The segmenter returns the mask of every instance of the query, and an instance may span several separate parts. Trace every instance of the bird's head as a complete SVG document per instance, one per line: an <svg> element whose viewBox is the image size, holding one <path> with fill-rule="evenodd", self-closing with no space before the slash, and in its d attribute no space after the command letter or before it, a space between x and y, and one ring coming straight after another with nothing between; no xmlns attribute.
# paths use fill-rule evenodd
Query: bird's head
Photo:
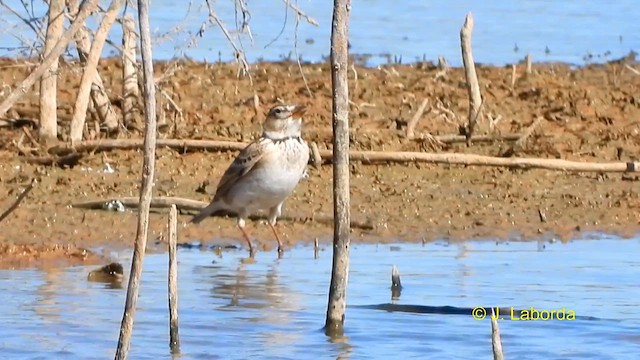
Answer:
<svg viewBox="0 0 640 360"><path fill-rule="evenodd" d="M263 132L265 136L275 140L290 137L299 137L301 134L301 130L302 116L306 110L305 106L292 104L288 105L278 105L271 108L267 115L266 119L263 126Z"/></svg>

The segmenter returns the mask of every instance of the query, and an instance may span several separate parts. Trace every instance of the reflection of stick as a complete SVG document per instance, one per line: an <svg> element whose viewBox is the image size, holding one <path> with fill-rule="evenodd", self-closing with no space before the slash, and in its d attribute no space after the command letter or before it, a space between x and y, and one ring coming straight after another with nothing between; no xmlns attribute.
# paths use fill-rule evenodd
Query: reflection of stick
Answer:
<svg viewBox="0 0 640 360"><path fill-rule="evenodd" d="M150 30L149 15L149 0L138 0L138 8L144 87L143 95L144 101L145 128L143 162L141 174L141 185L139 201L140 205L134 249L125 305L115 357L116 360L125 360L129 351L139 289L143 260L146 249L148 235L149 215L155 172L155 157L157 122L156 115L156 98L153 67L153 59Z"/></svg>
<svg viewBox="0 0 640 360"><path fill-rule="evenodd" d="M469 98L469 111L466 135L467 139L467 144L470 145L471 137L474 132L475 126L480 115L482 100L472 52L471 37L474 23L472 14L468 13L465 19L465 22L460 32L461 43L463 62L465 70L465 74Z"/></svg>
<svg viewBox="0 0 640 360"><path fill-rule="evenodd" d="M60 39L37 68L26 77L19 85L15 87L14 91L0 103L0 118L4 115L21 96L25 94L28 90L45 72L49 70L51 66L59 57L64 51L67 45L83 24L84 20L88 17L95 8L99 0L86 0L83 5L75 20L67 30L63 34Z"/></svg>
<svg viewBox="0 0 640 360"><path fill-rule="evenodd" d="M15 210L26 197L33 188L36 180L32 180L30 184L23 191L18 197L14 203L4 212L0 215L0 222L2 222L9 214Z"/></svg>
<svg viewBox="0 0 640 360"><path fill-rule="evenodd" d="M499 326L497 321L495 312L493 308L491 308L491 317L492 339L492 344L493 356L494 360L504 360Z"/></svg>
<svg viewBox="0 0 640 360"><path fill-rule="evenodd" d="M407 125L407 129L406 134L407 134L407 138L412 139L415 137L415 128L418 122L422 116L428 104L429 99L425 98L418 108L416 112L412 118L410 120Z"/></svg>
<svg viewBox="0 0 640 360"><path fill-rule="evenodd" d="M180 353L179 325L178 310L178 292L177 283L178 279L176 254L177 240L177 209L175 205L171 205L169 215L168 228L169 239L168 248L169 260L168 283L168 289L169 293L168 298L169 303L170 327L170 347L172 354L176 354Z"/></svg>

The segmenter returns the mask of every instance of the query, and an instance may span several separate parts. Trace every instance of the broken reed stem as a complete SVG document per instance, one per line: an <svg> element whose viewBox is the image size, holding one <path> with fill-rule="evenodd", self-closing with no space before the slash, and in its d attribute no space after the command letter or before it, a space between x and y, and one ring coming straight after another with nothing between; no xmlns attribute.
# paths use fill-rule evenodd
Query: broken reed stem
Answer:
<svg viewBox="0 0 640 360"><path fill-rule="evenodd" d="M134 19L130 15L126 15L123 20L123 52L122 56L123 60L123 113L124 117L123 122L126 128L136 123L137 109L137 100L139 95L136 60L136 36Z"/></svg>
<svg viewBox="0 0 640 360"><path fill-rule="evenodd" d="M461 45L462 55L469 99L469 111L467 129L466 128L467 145L471 145L471 137L474 133L475 127L480 115L482 100L472 52L471 39L474 23L472 14L470 11L466 16L464 24L460 32Z"/></svg>
<svg viewBox="0 0 640 360"><path fill-rule="evenodd" d="M428 104L429 100L428 98L425 98L420 105L417 110L413 117L410 120L407 125L407 129L406 132L407 138L412 139L416 138L415 137L415 128L418 122L422 116Z"/></svg>
<svg viewBox="0 0 640 360"><path fill-rule="evenodd" d="M91 113L91 106L96 113L101 123L105 124L108 129L112 130L117 129L118 123L117 116L112 106L109 98L107 94L102 80L100 75L96 70L90 91L90 96L92 101L89 105ZM78 31L75 38L76 42L76 47L79 57L81 63L86 67L88 58L91 48L91 44L90 35L87 29L83 26ZM69 14L74 18L78 12L79 6L79 0L67 0L67 6L69 10Z"/></svg>
<svg viewBox="0 0 640 360"><path fill-rule="evenodd" d="M491 309L491 315L490 320L491 318L492 340L492 344L493 360L504 360L499 326L496 317L495 312L493 306Z"/></svg>
<svg viewBox="0 0 640 360"><path fill-rule="evenodd" d="M138 215L137 229L130 275L124 312L122 320L119 339L115 357L116 360L126 360L129 351L141 275L148 234L149 214L155 172L156 124L156 101L155 86L153 74L153 63L149 16L149 0L138 0L138 8L144 87L145 125L144 148L144 154L141 178L140 203L140 209Z"/></svg>
<svg viewBox="0 0 640 360"><path fill-rule="evenodd" d="M179 325L178 308L178 283L177 244L177 210L176 205L171 205L168 219L168 236L169 234L168 251L169 258L168 285L169 319L170 345L171 353L175 355L180 353Z"/></svg>
<svg viewBox="0 0 640 360"><path fill-rule="evenodd" d="M25 78L0 104L0 117L3 117L18 99L28 92L29 88L49 70L53 63L57 61L59 57L64 51L67 45L72 39L78 30L82 27L85 20L97 6L98 0L85 0L76 18L68 29L62 35L60 39L43 60L38 67Z"/></svg>
<svg viewBox="0 0 640 360"><path fill-rule="evenodd" d="M348 67L348 26L351 7L351 0L334 0L331 39L331 48L330 55L331 61L333 129L333 191L334 223L333 252L332 271L329 292L325 331L328 336L342 336L344 332L344 326L349 265L350 228L349 151L349 120Z"/></svg>
<svg viewBox="0 0 640 360"><path fill-rule="evenodd" d="M40 141L45 143L57 140L57 85L58 57L52 63L48 72L44 73L40 81L40 93L39 100L40 112L39 117L40 121L39 134ZM43 57L46 57L51 51L59 40L62 34L64 25L64 0L49 0L48 21L45 42L43 52Z"/></svg>
<svg viewBox="0 0 640 360"><path fill-rule="evenodd" d="M73 145L82 140L83 133L92 85L96 76L98 63L102 54L102 50L110 29L117 16L120 9L126 0L113 0L106 12L95 34L80 83L74 109L70 132L70 140ZM114 124L104 124L112 126L107 130L113 130L117 129L117 121L114 128Z"/></svg>
<svg viewBox="0 0 640 360"><path fill-rule="evenodd" d="M33 188L36 182L34 178L30 183L22 192L18 197L14 203L5 211L0 215L0 222L2 222L6 218L16 209L17 209L20 204L26 197Z"/></svg>

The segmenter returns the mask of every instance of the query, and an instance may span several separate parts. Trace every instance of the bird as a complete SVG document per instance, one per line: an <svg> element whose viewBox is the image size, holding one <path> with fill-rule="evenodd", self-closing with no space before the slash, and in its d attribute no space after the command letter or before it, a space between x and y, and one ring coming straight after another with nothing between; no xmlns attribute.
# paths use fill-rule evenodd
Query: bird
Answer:
<svg viewBox="0 0 640 360"><path fill-rule="evenodd" d="M237 218L237 225L249 247L250 254L255 253L246 225L246 218L259 211L268 211L267 220L278 243L278 252L282 254L283 244L275 227L284 202L293 191L299 182L306 174L306 169L309 158L309 147L301 137L302 116L306 111L305 105L286 104L275 106L270 109L263 124L262 135L243 149L225 171L218 184L212 202L190 220L196 225L209 216L235 214Z"/></svg>

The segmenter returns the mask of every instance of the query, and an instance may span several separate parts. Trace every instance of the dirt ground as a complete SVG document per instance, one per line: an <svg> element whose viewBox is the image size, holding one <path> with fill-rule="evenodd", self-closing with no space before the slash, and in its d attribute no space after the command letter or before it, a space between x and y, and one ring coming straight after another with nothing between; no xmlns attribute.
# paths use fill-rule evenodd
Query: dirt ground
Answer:
<svg viewBox="0 0 640 360"><path fill-rule="evenodd" d="M630 237L640 230L640 191L637 173L581 173L413 163L356 163L351 163L351 217L362 226L352 229L354 242L378 242L483 239L577 238L593 230ZM0 267L39 266L54 258L73 264L96 260L104 249L131 247L136 233L136 211L119 212L71 208L71 204L88 200L138 195L142 153L139 149L86 153L75 167L62 167L31 164L24 159L49 155L28 138L38 136L35 127L0 127L0 213L9 207L34 177L38 182L21 205L0 224ZM575 68L562 64L536 64L528 77L520 63L513 79L511 67L480 66L477 70L485 103L477 134L503 135L523 132L538 116L543 119L527 142L514 156L566 159L589 162L637 161L640 155L640 77L624 65L640 67L629 58L604 64ZM238 70L234 64L208 64L184 61L178 63L158 62L155 69L159 82L159 138L249 141L259 135L264 112L280 101L301 103L310 107L304 121L303 137L317 143L321 149L331 148L331 85L329 64L303 64L304 80L295 62L253 64L253 78L237 78ZM467 117L468 103L463 70L455 67L443 73L430 63L391 65L374 68L355 66L350 69L352 150L454 152L500 156L513 144L508 141L453 143L437 149L425 141L405 138L406 124L425 97L430 102L416 129L420 139L427 131L434 135L458 134ZM332 237L332 164L326 163L319 168L309 167L309 175L285 204L284 213L307 221L282 220L278 225L288 246L315 241L328 244ZM187 152L161 148L157 152L155 195L180 197L206 201L235 152ZM245 245L233 219L211 218L196 226L187 224L190 216L179 216L179 241ZM60 69L58 97L61 142L65 142L81 72L76 64L66 63ZM1 100L33 69L33 63L3 58L0 62ZM103 59L99 69L117 112L121 111L122 68L116 59ZM38 119L38 90L36 85L6 115L11 119ZM166 231L166 213L153 213L150 225L150 248L162 250ZM276 241L264 222L249 223L257 245L264 249L273 249ZM119 132L118 138L141 138L141 122L137 128ZM94 120L89 120L86 138L96 138ZM254 90L259 95L260 105L256 116L253 103ZM104 171L108 164L115 172Z"/></svg>

